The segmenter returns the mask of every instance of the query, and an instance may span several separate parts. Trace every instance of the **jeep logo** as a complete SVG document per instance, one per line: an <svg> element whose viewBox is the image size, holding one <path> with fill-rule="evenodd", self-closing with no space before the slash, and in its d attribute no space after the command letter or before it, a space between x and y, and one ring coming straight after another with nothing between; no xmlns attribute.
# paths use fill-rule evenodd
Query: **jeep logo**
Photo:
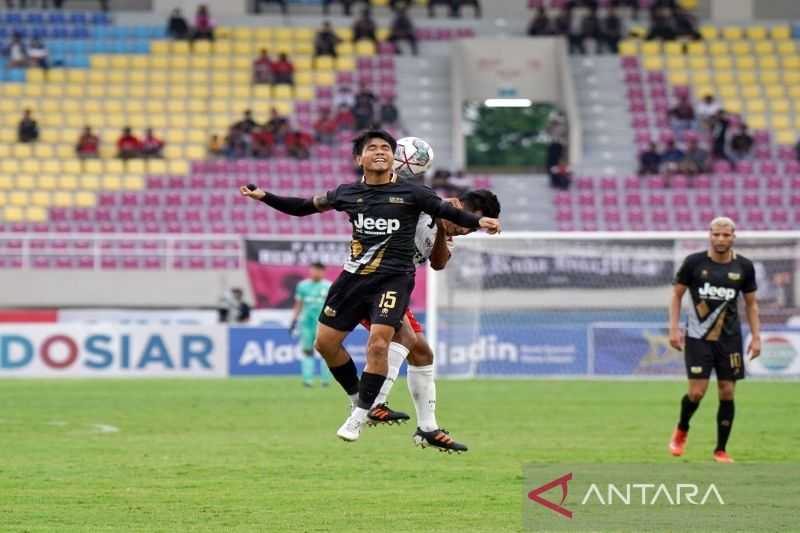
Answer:
<svg viewBox="0 0 800 533"><path fill-rule="evenodd" d="M354 222L355 227L360 230L377 231L388 234L392 233L400 228L400 223L399 219L389 219L365 217L360 212Z"/></svg>
<svg viewBox="0 0 800 533"><path fill-rule="evenodd" d="M735 289L722 287L718 287L711 285L707 282L698 290L698 294L702 297L715 300L726 300L724 301L733 300L736 296L737 292Z"/></svg>

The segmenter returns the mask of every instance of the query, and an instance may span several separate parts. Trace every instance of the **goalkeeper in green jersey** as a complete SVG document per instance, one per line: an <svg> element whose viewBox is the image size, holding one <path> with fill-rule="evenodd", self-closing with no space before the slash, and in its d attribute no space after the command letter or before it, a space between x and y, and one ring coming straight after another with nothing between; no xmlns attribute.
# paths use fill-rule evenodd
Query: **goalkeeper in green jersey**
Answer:
<svg viewBox="0 0 800 533"><path fill-rule="evenodd" d="M308 387L312 386L315 373L316 364L314 354L314 345L317 327L317 322L332 282L324 278L325 267L322 263L316 262L311 265L309 278L302 280L297 286L295 292L295 300L290 330L294 336L299 336L300 346L303 353L301 364L303 384ZM332 376L326 364L322 361L320 365L320 381L323 386L329 385L332 380Z"/></svg>

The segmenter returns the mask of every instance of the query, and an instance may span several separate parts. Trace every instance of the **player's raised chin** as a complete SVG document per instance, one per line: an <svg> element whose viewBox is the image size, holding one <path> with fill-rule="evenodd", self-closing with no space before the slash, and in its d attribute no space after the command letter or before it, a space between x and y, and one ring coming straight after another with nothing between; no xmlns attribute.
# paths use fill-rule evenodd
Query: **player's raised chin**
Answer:
<svg viewBox="0 0 800 533"><path fill-rule="evenodd" d="M370 140L364 149L360 158L360 162L366 171L377 172L384 172L389 171L392 167L394 160L392 149L390 145L382 139L375 138Z"/></svg>

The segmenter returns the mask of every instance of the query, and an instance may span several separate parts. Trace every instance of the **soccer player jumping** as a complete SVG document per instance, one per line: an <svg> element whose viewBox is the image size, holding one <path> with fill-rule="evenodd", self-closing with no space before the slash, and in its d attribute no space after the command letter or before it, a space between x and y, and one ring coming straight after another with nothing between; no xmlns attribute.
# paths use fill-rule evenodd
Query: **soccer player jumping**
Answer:
<svg viewBox="0 0 800 533"><path fill-rule="evenodd" d="M726 446L732 427L734 416L734 393L736 381L745 378L742 350L741 326L737 308L738 297L742 293L752 338L747 350L752 360L760 355L761 347L759 312L756 296L757 289L753 262L735 252L732 247L735 240L735 224L729 217L717 217L710 223L709 250L688 255L675 276L673 295L669 307L669 340L672 347L685 352L685 361L688 378L688 392L681 400L680 418L669 445L672 456L683 455L689 429L689 422L706 391L712 369L716 370L719 398L717 418L717 444L713 454L715 461L732 464L733 460L726 451ZM688 323L684 339L678 326L682 297L688 288L694 305L688 311Z"/></svg>
<svg viewBox="0 0 800 533"><path fill-rule="evenodd" d="M353 226L350 254L343 271L331 287L319 320L316 347L325 359L334 377L353 399L357 396L356 407L336 433L342 440L353 441L357 439L387 375L389 349L395 349L406 357L413 338L404 345L390 342L401 326L414 284L414 237L420 213L425 212L435 218L442 218L468 228L483 228L493 234L501 230L498 219L477 216L456 208L440 199L431 189L405 181L399 181L392 171L396 141L388 132L377 130L364 132L354 142L359 164L364 169L364 179L357 183L344 184L325 194L308 199L277 196L256 188L241 186L240 194L259 200L280 211L295 216L305 216L333 209L347 213ZM355 364L342 345L343 340L363 318L369 318L371 326L367 344L367 363L359 381Z"/></svg>

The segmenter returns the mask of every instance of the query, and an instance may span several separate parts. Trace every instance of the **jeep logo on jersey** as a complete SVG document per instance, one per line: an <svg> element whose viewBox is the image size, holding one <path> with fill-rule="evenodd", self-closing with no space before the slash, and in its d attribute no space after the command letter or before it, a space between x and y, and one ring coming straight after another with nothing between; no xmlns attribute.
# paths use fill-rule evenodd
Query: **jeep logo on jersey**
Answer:
<svg viewBox="0 0 800 533"><path fill-rule="evenodd" d="M713 300L726 300L724 301L733 300L736 296L737 292L735 289L722 287L717 287L712 285L707 281L698 291L698 293L701 297Z"/></svg>
<svg viewBox="0 0 800 533"><path fill-rule="evenodd" d="M359 213L354 223L355 227L361 230L376 231L388 234L392 233L400 228L400 220L394 218L390 219L380 218L364 217L363 213Z"/></svg>

